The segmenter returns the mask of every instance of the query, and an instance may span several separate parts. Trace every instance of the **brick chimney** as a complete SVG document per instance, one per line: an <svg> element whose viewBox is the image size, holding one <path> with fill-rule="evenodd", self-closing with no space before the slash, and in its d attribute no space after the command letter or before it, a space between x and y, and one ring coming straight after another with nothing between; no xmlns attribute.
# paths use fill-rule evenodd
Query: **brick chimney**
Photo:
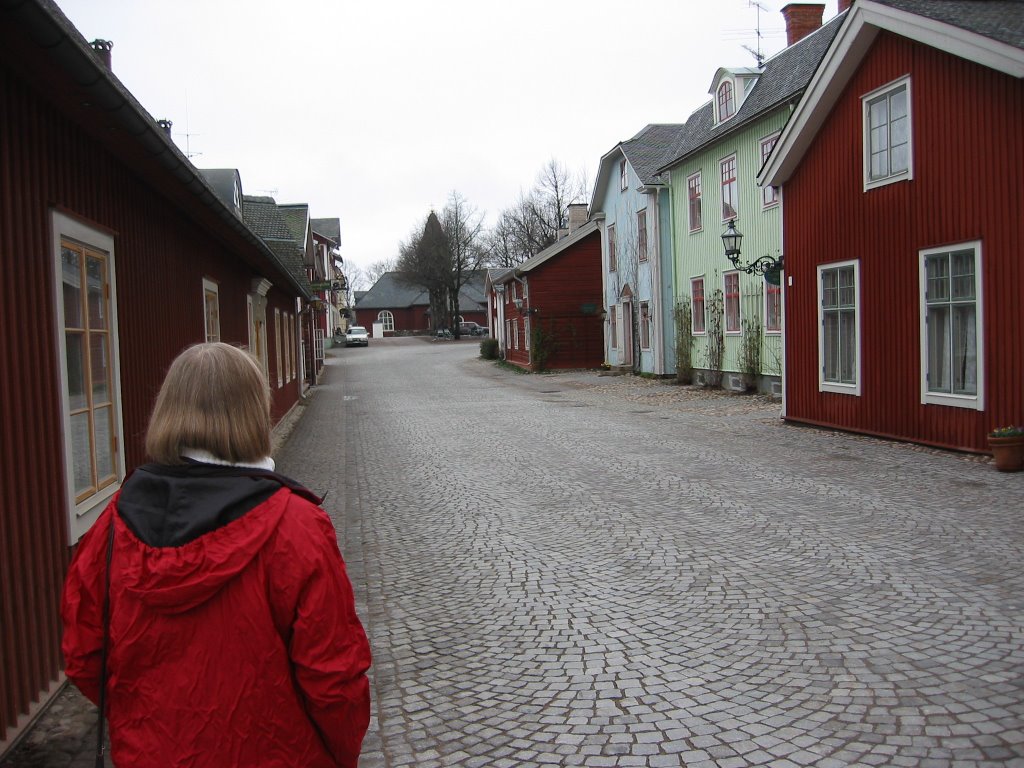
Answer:
<svg viewBox="0 0 1024 768"><path fill-rule="evenodd" d="M811 33L821 27L825 5L821 3L790 3L782 8L781 12L786 22L787 40L787 46L791 46Z"/></svg>
<svg viewBox="0 0 1024 768"><path fill-rule="evenodd" d="M112 70L112 59L111 52L114 42L100 39L96 39L90 43L93 50L96 55L108 70Z"/></svg>
<svg viewBox="0 0 1024 768"><path fill-rule="evenodd" d="M587 204L579 203L568 205L568 230L570 235L586 223L588 219L588 208Z"/></svg>
<svg viewBox="0 0 1024 768"><path fill-rule="evenodd" d="M849 9L852 4L853 0L838 0L838 13L841 13Z"/></svg>

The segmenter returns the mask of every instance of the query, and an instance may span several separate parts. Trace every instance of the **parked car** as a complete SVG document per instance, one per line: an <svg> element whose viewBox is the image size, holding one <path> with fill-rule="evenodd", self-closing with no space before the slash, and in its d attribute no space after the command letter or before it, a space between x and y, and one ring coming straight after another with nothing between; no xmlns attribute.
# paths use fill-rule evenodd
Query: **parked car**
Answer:
<svg viewBox="0 0 1024 768"><path fill-rule="evenodd" d="M460 323L460 335L484 336L488 334L488 329L484 326L479 325L475 322L469 321Z"/></svg>
<svg viewBox="0 0 1024 768"><path fill-rule="evenodd" d="M365 327L359 326L351 326L346 330L345 343L345 347L356 346L368 346L368 333Z"/></svg>

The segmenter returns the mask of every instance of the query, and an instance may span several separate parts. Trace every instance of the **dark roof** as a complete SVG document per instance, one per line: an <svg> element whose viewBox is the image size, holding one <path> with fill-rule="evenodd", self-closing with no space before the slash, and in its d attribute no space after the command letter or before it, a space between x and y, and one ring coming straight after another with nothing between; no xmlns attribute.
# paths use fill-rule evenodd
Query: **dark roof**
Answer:
<svg viewBox="0 0 1024 768"><path fill-rule="evenodd" d="M285 222L292 234L293 238L305 248L307 233L307 226L309 222L309 210L307 204L279 204L278 207Z"/></svg>
<svg viewBox="0 0 1024 768"><path fill-rule="evenodd" d="M429 306L429 293L420 286L406 282L398 272L387 272L381 276L373 286L361 297L356 297L355 305L357 309L398 309L416 306ZM484 271L479 270L472 273L460 291L459 306L460 311L480 311L487 301L483 291Z"/></svg>
<svg viewBox="0 0 1024 768"><path fill-rule="evenodd" d="M315 232L332 240L336 245L340 245L340 219L336 218L315 218L311 220L311 227Z"/></svg>
<svg viewBox="0 0 1024 768"><path fill-rule="evenodd" d="M221 201L238 216L241 216L241 211L235 204L235 190L236 182L241 190L240 174L237 169L198 169Z"/></svg>
<svg viewBox="0 0 1024 768"><path fill-rule="evenodd" d="M847 14L843 13L834 18L817 30L766 61L757 82L733 118L716 125L714 121L713 102L708 102L691 115L674 147L666 155L666 159L656 171L664 171L684 158L800 95L812 78Z"/></svg>
<svg viewBox="0 0 1024 768"><path fill-rule="evenodd" d="M303 264L304 245L296 241L276 202L272 197L244 195L242 210L243 220L261 239L287 268L289 272L307 291L312 290Z"/></svg>
<svg viewBox="0 0 1024 768"><path fill-rule="evenodd" d="M648 124L632 138L622 143L620 149L644 185L659 183L658 169L672 158L668 156L682 137L686 127L686 124Z"/></svg>
<svg viewBox="0 0 1024 768"><path fill-rule="evenodd" d="M874 0L880 4L954 26L1024 50L1024 0Z"/></svg>

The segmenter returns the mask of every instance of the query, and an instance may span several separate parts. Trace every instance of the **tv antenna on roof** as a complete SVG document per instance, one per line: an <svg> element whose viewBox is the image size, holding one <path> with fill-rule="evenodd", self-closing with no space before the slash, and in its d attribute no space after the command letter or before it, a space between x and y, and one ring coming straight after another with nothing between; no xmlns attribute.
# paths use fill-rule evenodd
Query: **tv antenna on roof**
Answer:
<svg viewBox="0 0 1024 768"><path fill-rule="evenodd" d="M190 148L190 140L192 136L198 136L199 134L190 132L189 127L188 98L186 90L185 99L185 132L177 134L180 136L184 136L186 143L186 157L191 160L193 157L197 157L201 155L201 152L192 152Z"/></svg>
<svg viewBox="0 0 1024 768"><path fill-rule="evenodd" d="M752 54L756 60L758 68L763 67L765 57L762 50L762 39L763 37L761 29L761 11L769 10L757 0L748 0L748 7L755 7L757 10L757 23L755 32L757 41L757 45L756 50L745 44L742 47Z"/></svg>

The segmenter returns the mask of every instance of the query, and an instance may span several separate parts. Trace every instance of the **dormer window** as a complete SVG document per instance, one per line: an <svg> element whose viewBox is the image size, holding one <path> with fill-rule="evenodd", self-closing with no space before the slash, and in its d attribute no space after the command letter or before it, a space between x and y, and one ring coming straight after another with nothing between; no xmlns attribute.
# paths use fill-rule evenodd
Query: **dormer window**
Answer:
<svg viewBox="0 0 1024 768"><path fill-rule="evenodd" d="M725 121L735 114L736 106L734 88L731 81L727 80L721 83L717 91L718 109L718 116L719 122Z"/></svg>
<svg viewBox="0 0 1024 768"><path fill-rule="evenodd" d="M619 165L620 179L620 190L625 191L628 186L627 164L626 160L621 160Z"/></svg>

